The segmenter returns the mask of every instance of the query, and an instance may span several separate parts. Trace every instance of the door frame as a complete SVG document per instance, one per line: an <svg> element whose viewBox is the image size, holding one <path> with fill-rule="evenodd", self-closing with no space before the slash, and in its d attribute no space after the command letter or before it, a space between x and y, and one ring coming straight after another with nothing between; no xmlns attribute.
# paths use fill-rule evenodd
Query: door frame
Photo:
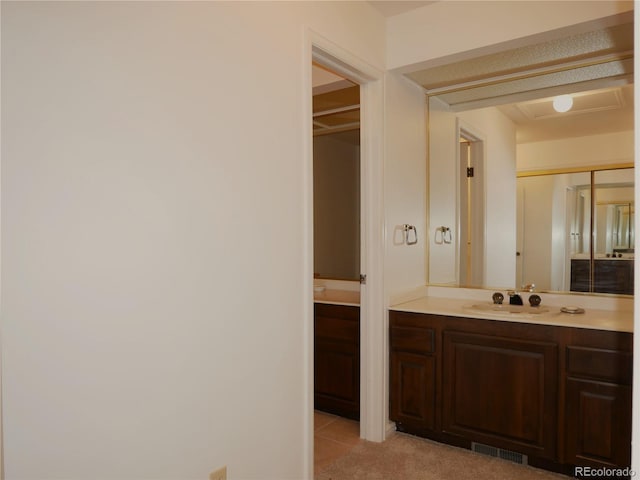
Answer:
<svg viewBox="0 0 640 480"><path fill-rule="evenodd" d="M384 214L383 152L384 144L383 112L384 98L384 72L376 68L317 33L309 29L306 31L303 88L305 116L304 123L304 134L305 238L304 273L305 289L305 342L306 375L305 408L307 449L306 470L313 477L313 308L313 164L312 113L312 61L325 66L360 86L360 121L361 151L360 155L361 197L361 273L366 274L366 284L361 285L360 294L360 437L367 440L380 442L385 439L387 427L388 390L386 383L387 363L384 278L385 229Z"/></svg>
<svg viewBox="0 0 640 480"><path fill-rule="evenodd" d="M457 117L456 122L456 143L462 137L470 141L471 154L476 163L474 165L474 176L476 180L476 186L472 195L472 203L475 207L471 228L474 241L472 245L472 271L479 272L474 275L475 282L481 285L486 285L486 256L487 234L485 226L486 212L486 136L471 125ZM461 217L462 208L463 190L466 183L466 172L462 168L462 160L459 145L456 149L457 172L456 177L456 222L457 226L456 245L456 283L460 286L463 280L461 276L462 248L461 242L463 229L468 236L466 224L465 226Z"/></svg>

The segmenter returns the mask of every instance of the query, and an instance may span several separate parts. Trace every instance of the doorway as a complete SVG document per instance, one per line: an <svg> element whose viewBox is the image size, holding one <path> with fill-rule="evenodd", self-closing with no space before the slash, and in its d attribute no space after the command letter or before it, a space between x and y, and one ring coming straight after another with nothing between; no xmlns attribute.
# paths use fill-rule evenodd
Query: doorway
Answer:
<svg viewBox="0 0 640 480"><path fill-rule="evenodd" d="M371 441L384 441L387 428L387 406L386 365L384 360L386 352L385 306L383 276L384 243L383 164L383 72L379 71L357 57L312 32L308 32L310 49L308 87L311 98L311 70L312 62L322 66L359 86L360 95L360 273L366 275L366 283L360 286L360 416L359 437ZM308 194L308 246L306 262L310 293L313 285L313 210L312 173L313 169L312 134L307 137L309 158L306 168L310 190ZM313 447L313 368L309 368L309 392L308 437ZM313 359L313 318L310 314L308 332L307 357L312 365ZM309 100L308 131L312 131L313 119ZM313 312L313 303L309 301L309 312Z"/></svg>
<svg viewBox="0 0 640 480"><path fill-rule="evenodd" d="M360 100L360 86L321 64L314 62L312 66L313 100L313 174L314 342L313 394L314 410L314 471L316 475L325 467L347 453L355 444L352 440L360 438L360 279L361 223Z"/></svg>
<svg viewBox="0 0 640 480"><path fill-rule="evenodd" d="M314 278L319 282L337 280L354 283L357 287L360 275L360 199L360 86L314 62L313 67L313 150Z"/></svg>
<svg viewBox="0 0 640 480"><path fill-rule="evenodd" d="M484 207L485 203L484 183L484 143L480 137L463 128L459 128L459 211L458 266L458 284L473 287L484 286L485 219Z"/></svg>

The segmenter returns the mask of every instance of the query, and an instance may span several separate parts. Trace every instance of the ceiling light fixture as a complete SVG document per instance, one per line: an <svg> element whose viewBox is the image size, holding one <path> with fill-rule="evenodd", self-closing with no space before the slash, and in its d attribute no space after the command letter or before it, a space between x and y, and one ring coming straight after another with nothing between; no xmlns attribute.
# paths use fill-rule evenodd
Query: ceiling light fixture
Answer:
<svg viewBox="0 0 640 480"><path fill-rule="evenodd" d="M569 111L572 107L573 103L573 98L569 95L561 95L553 98L553 107L556 111L561 113Z"/></svg>

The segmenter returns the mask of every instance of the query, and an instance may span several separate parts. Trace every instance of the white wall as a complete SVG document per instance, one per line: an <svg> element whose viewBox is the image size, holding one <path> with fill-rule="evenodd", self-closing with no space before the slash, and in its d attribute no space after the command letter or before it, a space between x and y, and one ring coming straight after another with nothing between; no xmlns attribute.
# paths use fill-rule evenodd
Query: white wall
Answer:
<svg viewBox="0 0 640 480"><path fill-rule="evenodd" d="M305 41L307 26L379 70L384 67L383 17L363 2L184 2L2 3L2 333L5 473L8 479L201 479L218 466L228 464L230 479L299 479L311 476L310 326L312 262L308 261L311 193L306 187L311 167L306 112L310 112L311 56Z"/></svg>
<svg viewBox="0 0 640 480"><path fill-rule="evenodd" d="M604 27L608 17L621 14L632 14L634 1L554 1L551 15L548 1L470 1L440 1L390 18L387 25L387 60L389 69L399 69L404 72L464 59L517 47L532 41L530 37L544 34L544 38L550 39L559 33L554 30L570 27L577 32L582 28L581 23L595 22Z"/></svg>
<svg viewBox="0 0 640 480"><path fill-rule="evenodd" d="M517 148L517 171L523 171L554 169L624 163L634 163L634 131L629 131L579 137L519 144Z"/></svg>
<svg viewBox="0 0 640 480"><path fill-rule="evenodd" d="M452 235L457 236L457 165L458 145L456 115L448 110L448 106L437 98L431 97L429 101L429 125L428 147L429 151L428 168L428 187L429 202L428 229L429 283L455 285L457 281L456 246L455 242L449 243L435 242L435 229L442 226L451 228Z"/></svg>
<svg viewBox="0 0 640 480"><path fill-rule="evenodd" d="M385 78L385 207L387 238L385 277L387 296L392 303L406 293L426 284L426 245L428 236L426 225L426 98L421 88L397 74L389 73ZM416 226L418 243L414 245L406 245L402 227L405 223Z"/></svg>
<svg viewBox="0 0 640 480"><path fill-rule="evenodd" d="M359 279L360 270L360 146L339 134L315 136L313 141L314 201L314 276L319 275L325 278L342 279Z"/></svg>

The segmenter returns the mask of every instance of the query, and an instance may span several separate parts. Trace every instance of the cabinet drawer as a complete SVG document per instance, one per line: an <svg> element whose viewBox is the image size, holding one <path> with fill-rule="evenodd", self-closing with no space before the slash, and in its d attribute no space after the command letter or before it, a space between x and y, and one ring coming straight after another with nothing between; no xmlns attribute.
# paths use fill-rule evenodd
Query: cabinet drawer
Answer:
<svg viewBox="0 0 640 480"><path fill-rule="evenodd" d="M434 330L430 329L414 327L402 327L398 326L391 328L391 348L406 351L410 351L422 353L434 353Z"/></svg>
<svg viewBox="0 0 640 480"><path fill-rule="evenodd" d="M632 380L632 353L613 350L574 346L567 346L567 372L569 376L578 377L590 378L609 381L616 383L630 385Z"/></svg>
<svg viewBox="0 0 640 480"><path fill-rule="evenodd" d="M315 337L318 338L347 341L351 343L359 343L359 326L358 322L338 318L320 317L316 317L315 322Z"/></svg>
<svg viewBox="0 0 640 480"><path fill-rule="evenodd" d="M317 338L349 342L359 346L360 331L359 324L359 308L355 307L324 304L315 304L315 337Z"/></svg>
<svg viewBox="0 0 640 480"><path fill-rule="evenodd" d="M334 304L314 303L314 312L316 317L320 316L327 317L341 318L347 320L359 321L360 313L360 309L358 306L338 305Z"/></svg>

